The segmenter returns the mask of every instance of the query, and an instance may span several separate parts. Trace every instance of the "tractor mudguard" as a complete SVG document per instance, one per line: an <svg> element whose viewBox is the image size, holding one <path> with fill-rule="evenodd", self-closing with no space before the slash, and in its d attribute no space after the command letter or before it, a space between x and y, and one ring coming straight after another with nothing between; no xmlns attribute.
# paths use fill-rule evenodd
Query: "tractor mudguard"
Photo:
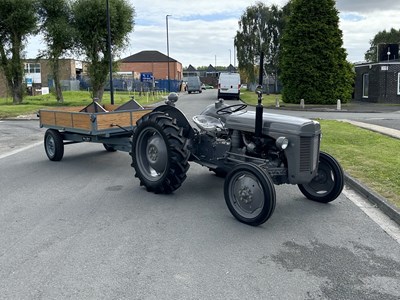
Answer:
<svg viewBox="0 0 400 300"><path fill-rule="evenodd" d="M192 127L183 112L180 111L180 110L173 106L169 105L162 105L157 107L152 111L164 112L162 113L168 114L171 118L176 119L177 125L182 128L183 128L183 134L186 138L191 139L193 138L195 133Z"/></svg>

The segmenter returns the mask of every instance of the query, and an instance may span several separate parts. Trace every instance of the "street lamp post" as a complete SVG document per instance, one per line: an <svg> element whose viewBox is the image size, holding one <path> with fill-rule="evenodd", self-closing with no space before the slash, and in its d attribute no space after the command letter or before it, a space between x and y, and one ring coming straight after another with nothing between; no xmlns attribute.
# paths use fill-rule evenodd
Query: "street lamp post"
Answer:
<svg viewBox="0 0 400 300"><path fill-rule="evenodd" d="M170 86L170 65L169 48L169 44L168 27L168 17L172 15L166 15L166 25L167 43L167 62L168 64L167 69L168 75L167 73L168 87L168 88L169 93L171 89Z"/></svg>
<svg viewBox="0 0 400 300"><path fill-rule="evenodd" d="M231 49L229 49L230 55L230 66L231 64Z"/></svg>
<svg viewBox="0 0 400 300"><path fill-rule="evenodd" d="M111 43L111 30L110 21L109 4L109 0L106 0L106 4L107 30L108 34L107 41L107 45L109 57L109 62L110 90L110 95L111 103L113 106L114 102L113 83L112 72L112 62Z"/></svg>

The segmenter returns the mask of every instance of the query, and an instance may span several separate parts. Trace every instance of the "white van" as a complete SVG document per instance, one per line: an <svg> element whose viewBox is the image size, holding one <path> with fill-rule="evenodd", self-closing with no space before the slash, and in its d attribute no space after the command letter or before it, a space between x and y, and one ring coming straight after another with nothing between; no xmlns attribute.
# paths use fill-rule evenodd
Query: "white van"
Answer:
<svg viewBox="0 0 400 300"><path fill-rule="evenodd" d="M239 73L220 73L218 84L218 99L222 98L223 99L229 98L240 99L240 88L241 82Z"/></svg>
<svg viewBox="0 0 400 300"><path fill-rule="evenodd" d="M191 76L187 78L187 91L189 94L193 92L197 92L200 93L202 92L200 79L199 76Z"/></svg>

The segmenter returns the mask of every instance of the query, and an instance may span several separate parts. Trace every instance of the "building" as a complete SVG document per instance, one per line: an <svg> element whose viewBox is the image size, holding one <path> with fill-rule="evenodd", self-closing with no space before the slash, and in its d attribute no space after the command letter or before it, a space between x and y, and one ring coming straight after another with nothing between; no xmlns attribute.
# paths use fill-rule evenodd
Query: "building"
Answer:
<svg viewBox="0 0 400 300"><path fill-rule="evenodd" d="M152 51L142 51L140 52L120 60L118 71L125 72L151 73L155 80L169 79L174 80L181 81L183 75L182 70L182 64L176 60L161 53L157 51ZM168 64L169 66L169 77L168 74Z"/></svg>
<svg viewBox="0 0 400 300"><path fill-rule="evenodd" d="M54 86L53 78L49 61L46 59L26 59L24 62L24 77L26 86L33 94L37 93L41 93L41 89L44 87L50 88ZM64 90L70 89L71 81L76 81L86 74L87 67L85 63L79 60L71 59L59 59L59 70L61 85ZM0 71L0 97L11 97L4 74ZM78 89L80 85L77 83Z"/></svg>
<svg viewBox="0 0 400 300"><path fill-rule="evenodd" d="M391 103L400 104L400 62L391 60L386 62L382 61L378 63L364 63L355 65L355 69L356 77L354 91L354 100L375 103Z"/></svg>
<svg viewBox="0 0 400 300"><path fill-rule="evenodd" d="M216 87L217 87L218 83L219 74L222 72L229 72L236 73L238 70L231 64L226 68L221 68L217 69L210 64L206 69L198 70L191 65L188 66L183 72L183 80L186 81L187 77L194 76L199 76L202 83Z"/></svg>

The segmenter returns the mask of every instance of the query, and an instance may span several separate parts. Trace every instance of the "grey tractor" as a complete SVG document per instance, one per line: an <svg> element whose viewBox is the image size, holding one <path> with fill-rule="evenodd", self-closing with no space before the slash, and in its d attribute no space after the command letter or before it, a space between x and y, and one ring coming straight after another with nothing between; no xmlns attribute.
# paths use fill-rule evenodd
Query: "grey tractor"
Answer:
<svg viewBox="0 0 400 300"><path fill-rule="evenodd" d="M288 184L296 185L305 197L311 200L324 203L332 202L341 194L344 184L343 170L337 160L327 153L320 151L321 129L319 122L313 120L264 112L261 103L262 96L259 92L259 103L254 111L249 111L246 104L227 105L222 99L208 106L198 115L192 118L195 128L182 112L174 106L178 96L172 95L166 103L139 119L132 138L132 165L141 184L150 192L169 194L179 188L186 178L186 174L189 168L189 162L194 162L206 167L218 176L225 177L224 186L224 195L227 206L234 217L244 223L255 226L262 224L270 218L274 211L276 203L275 185Z"/></svg>

